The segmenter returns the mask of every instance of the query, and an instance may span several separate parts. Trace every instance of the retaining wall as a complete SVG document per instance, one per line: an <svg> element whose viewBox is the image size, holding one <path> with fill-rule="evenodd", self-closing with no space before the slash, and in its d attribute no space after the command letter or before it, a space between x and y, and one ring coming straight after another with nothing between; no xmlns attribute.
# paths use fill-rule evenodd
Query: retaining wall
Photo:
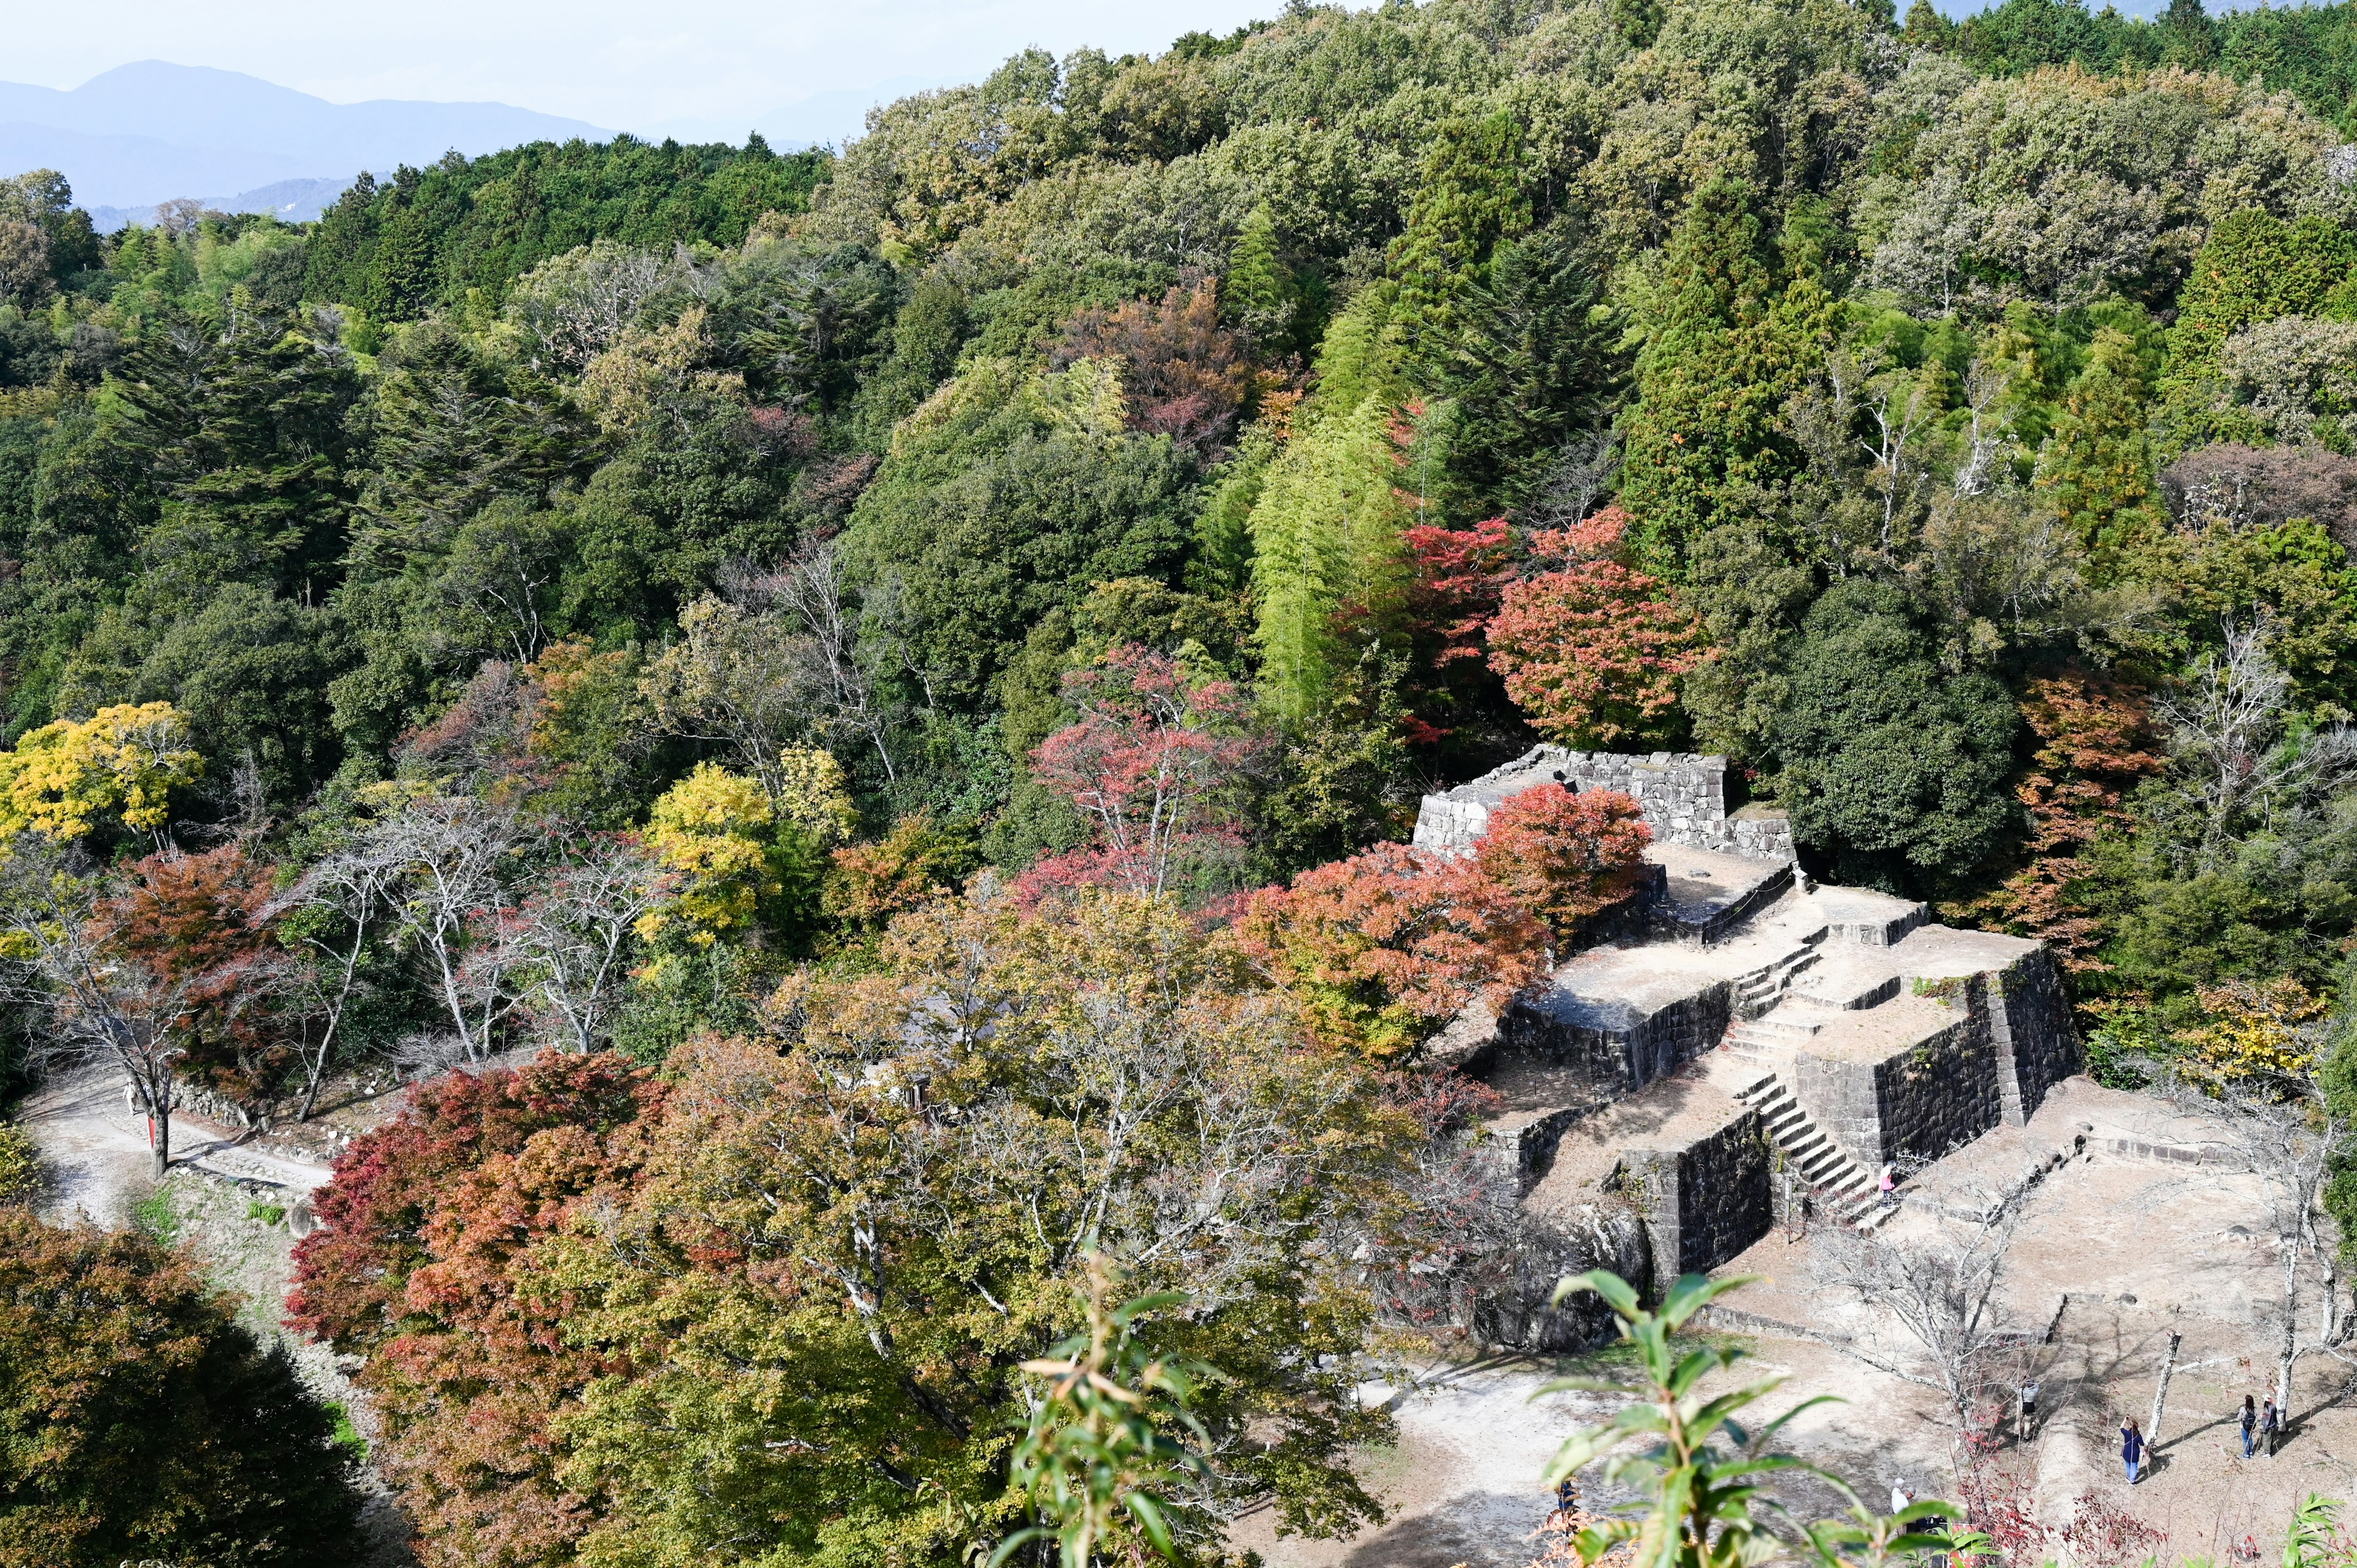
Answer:
<svg viewBox="0 0 2357 1568"><path fill-rule="evenodd" d="M1662 752L1641 755L1577 751L1545 745L1458 789L1424 797L1414 840L1416 846L1461 854L1485 832L1490 811L1519 791L1550 780L1564 782L1577 790L1613 789L1636 798L1658 841L1764 859L1790 861L1794 857L1789 822L1781 811L1760 806L1747 807L1730 818L1726 809L1725 757Z"/></svg>
<svg viewBox="0 0 2357 1568"><path fill-rule="evenodd" d="M1770 1147L1762 1118L1748 1108L1717 1131L1677 1149L1631 1149L1623 1154L1619 1179L1621 1189L1644 1221L1651 1250L1654 1292L1665 1292L1682 1273L1706 1272L1736 1256L1766 1234L1772 1223Z"/></svg>
<svg viewBox="0 0 2357 1568"><path fill-rule="evenodd" d="M1627 1004L1601 1004L1555 989L1516 999L1501 1022L1499 1039L1503 1049L1567 1070L1599 1094L1609 1096L1631 1092L1674 1071L1718 1042L1728 1026L1732 984L1720 981L1646 1014ZM1468 1064L1468 1070L1481 1076L1481 1063Z"/></svg>
<svg viewBox="0 0 2357 1568"><path fill-rule="evenodd" d="M1990 1029L2003 1077L2007 1123L2019 1125L2037 1112L2050 1089L2084 1068L2084 1057L2072 1023L2070 1005L2061 972L2050 950L2040 946L1987 979Z"/></svg>
<svg viewBox="0 0 2357 1568"><path fill-rule="evenodd" d="M1961 1004L1953 1024L1878 1059L1815 1057L1803 1046L1794 1057L1793 1096L1839 1149L1871 1172L1889 1160L1937 1158L2000 1123L2002 1112L1996 1057L1984 1023Z"/></svg>
<svg viewBox="0 0 2357 1568"><path fill-rule="evenodd" d="M1561 1354L1583 1350L1611 1340L1618 1333L1611 1310L1591 1293L1570 1298L1558 1309L1550 1301L1560 1279L1599 1267L1634 1282L1647 1282L1654 1273L1647 1226L1627 1205L1600 1203L1566 1217L1534 1217L1512 1257L1511 1278L1482 1295L1473 1309L1473 1333L1486 1346L1531 1353Z"/></svg>

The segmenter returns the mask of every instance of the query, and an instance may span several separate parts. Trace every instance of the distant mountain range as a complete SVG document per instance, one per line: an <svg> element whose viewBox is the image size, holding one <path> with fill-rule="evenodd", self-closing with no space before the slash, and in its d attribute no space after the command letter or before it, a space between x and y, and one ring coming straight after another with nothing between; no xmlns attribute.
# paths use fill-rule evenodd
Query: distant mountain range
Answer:
<svg viewBox="0 0 2357 1568"><path fill-rule="evenodd" d="M425 165L453 150L472 156L533 141L608 140L617 133L587 123L493 102L452 103L384 100L341 105L238 72L145 60L109 70L70 91L0 81L0 177L42 166L60 170L102 232L150 220L158 203L188 197L222 211L271 211L289 222L316 219L364 168L382 177L402 164ZM758 129L780 152L823 143L838 146L861 134L869 107L940 82L904 76L868 88L831 90L739 121L683 116L631 128L649 140L739 143Z"/></svg>
<svg viewBox="0 0 2357 1568"><path fill-rule="evenodd" d="M288 207L286 217L311 216L361 171L427 163L453 148L470 156L535 140L608 139L615 133L588 124L494 102L447 103L385 100L341 105L237 72L148 61L116 68L70 91L0 82L0 174L49 166L66 174L79 200L104 228L106 215L149 211L160 201L193 196L227 209L231 202Z"/></svg>
<svg viewBox="0 0 2357 1568"><path fill-rule="evenodd" d="M352 177L281 180L231 196L200 196L194 198L206 209L227 213L267 212L286 222L297 223L317 220L350 186ZM154 225L158 204L123 207L79 201L89 212L96 230L105 234L129 224ZM371 171L381 182L390 177L389 170Z"/></svg>

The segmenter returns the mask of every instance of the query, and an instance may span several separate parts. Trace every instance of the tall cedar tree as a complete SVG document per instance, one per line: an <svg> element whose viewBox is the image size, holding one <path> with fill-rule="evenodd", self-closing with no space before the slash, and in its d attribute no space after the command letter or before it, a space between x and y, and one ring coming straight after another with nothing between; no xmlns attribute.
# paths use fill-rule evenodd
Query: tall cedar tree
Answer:
<svg viewBox="0 0 2357 1568"><path fill-rule="evenodd" d="M1636 365L1637 396L1627 415L1621 501L1634 521L1639 545L1655 568L1676 575L1695 541L1719 520L1729 497L1768 486L1794 469L1797 456L1781 424L1783 403L1815 368L1829 325L1831 301L1805 265L1781 291L1777 287L1753 194L1740 179L1722 176L1696 190L1664 254L1663 275Z"/></svg>

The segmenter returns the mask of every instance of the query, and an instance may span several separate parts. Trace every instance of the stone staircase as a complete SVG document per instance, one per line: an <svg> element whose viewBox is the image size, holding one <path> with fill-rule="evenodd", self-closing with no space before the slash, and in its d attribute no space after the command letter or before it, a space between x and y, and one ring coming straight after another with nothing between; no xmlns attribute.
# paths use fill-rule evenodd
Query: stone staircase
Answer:
<svg viewBox="0 0 2357 1568"><path fill-rule="evenodd" d="M1802 997L1778 998L1761 1011L1750 1014L1737 1011L1721 1040L1720 1048L1747 1062L1772 1069L1786 1066L1793 1049L1821 1031L1822 1025Z"/></svg>
<svg viewBox="0 0 2357 1568"><path fill-rule="evenodd" d="M1760 1115L1767 1130L1803 1184L1817 1195L1823 1211L1830 1219L1869 1231L1879 1229L1896 1210L1880 1206L1876 1177L1841 1151L1806 1112L1774 1070L1762 1070L1734 1090L1735 1098Z"/></svg>
<svg viewBox="0 0 2357 1568"><path fill-rule="evenodd" d="M1732 983L1730 1012L1732 1020L1745 1021L1757 1019L1778 1004L1797 975L1818 963L1822 955L1817 948L1824 934L1822 929L1802 939L1800 945L1781 953L1769 962L1736 977Z"/></svg>

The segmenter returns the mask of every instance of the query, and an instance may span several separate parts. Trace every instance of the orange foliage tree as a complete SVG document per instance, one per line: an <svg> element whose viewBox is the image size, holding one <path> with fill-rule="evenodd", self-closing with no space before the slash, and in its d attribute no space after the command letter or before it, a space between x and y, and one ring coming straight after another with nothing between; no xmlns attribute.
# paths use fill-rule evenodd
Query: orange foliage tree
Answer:
<svg viewBox="0 0 2357 1568"><path fill-rule="evenodd" d="M1322 1042L1382 1058L1412 1054L1476 998L1499 1006L1539 973L1545 944L1545 930L1529 910L1488 876L1479 865L1384 842L1360 854L1300 874L1288 887L1264 888L1251 896L1236 932L1244 950L1265 973L1300 1001L1310 1032Z"/></svg>
<svg viewBox="0 0 2357 1568"><path fill-rule="evenodd" d="M274 982L286 959L265 914L273 897L271 867L253 862L233 843L198 855L170 851L144 857L128 867L120 890L96 909L107 950L130 960L157 988L177 995L174 1026L183 1065L236 1096L253 1096L266 1091L290 1044L271 1004Z"/></svg>
<svg viewBox="0 0 2357 1568"><path fill-rule="evenodd" d="M1614 506L1569 529L1543 532L1533 538L1534 557L1561 562L1560 566L1509 585L1489 628L1490 662L1537 729L1566 744L1607 746L1657 735L1674 709L1679 678L1706 657L1705 633L1698 618L1674 599L1665 583L1635 566L1627 515Z"/></svg>
<svg viewBox="0 0 2357 1568"><path fill-rule="evenodd" d="M1570 944L1585 921L1633 893L1644 873L1642 852L1653 837L1636 800L1620 791L1576 792L1555 782L1521 791L1491 813L1476 852L1477 865L1493 883L1547 926L1560 948Z"/></svg>
<svg viewBox="0 0 2357 1568"><path fill-rule="evenodd" d="M1118 360L1128 403L1127 424L1145 433L1168 435L1180 447L1217 446L1232 434L1254 386L1254 374L1239 339L1220 327L1216 283L1208 279L1171 287L1159 303L1135 299L1114 309L1084 311L1069 325L1065 340L1051 352L1051 360L1060 366L1085 358Z"/></svg>
<svg viewBox="0 0 2357 1568"><path fill-rule="evenodd" d="M2167 766L2142 692L2105 677L2074 671L2029 682L2021 713L2040 743L2014 792L2032 822L2025 865L1998 886L1953 910L1958 915L2048 942L2066 968L2083 974L2106 968L2095 952L2103 939L2100 919L2074 893L2093 869L2083 853L2101 832L2126 822L2123 796L2138 780Z"/></svg>
<svg viewBox="0 0 2357 1568"><path fill-rule="evenodd" d="M289 1323L366 1360L358 1376L385 1423L378 1455L418 1526L420 1553L431 1568L571 1562L572 1545L597 1517L597 1500L559 1480L549 1423L609 1361L570 1344L563 1327L580 1305L560 1286L527 1293L516 1264L581 1206L618 1202L633 1185L664 1090L622 1057L548 1054L520 1069L451 1075L418 1087L400 1117L354 1142L317 1202L324 1227L298 1245Z"/></svg>

